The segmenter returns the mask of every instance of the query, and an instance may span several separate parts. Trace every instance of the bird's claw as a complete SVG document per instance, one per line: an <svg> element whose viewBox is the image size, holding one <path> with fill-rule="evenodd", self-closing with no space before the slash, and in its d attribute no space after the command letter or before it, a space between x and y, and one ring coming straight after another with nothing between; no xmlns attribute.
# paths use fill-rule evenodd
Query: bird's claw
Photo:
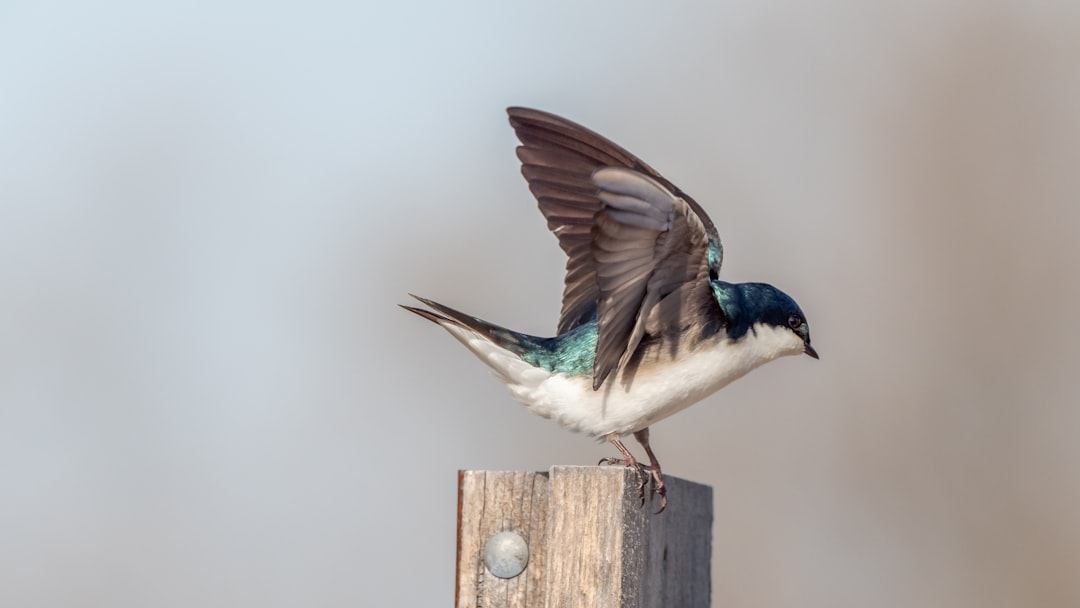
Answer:
<svg viewBox="0 0 1080 608"><path fill-rule="evenodd" d="M645 488L649 487L649 501L657 495L660 495L660 507L654 514L658 514L664 511L667 505L666 488L661 471L656 467L645 465L633 459L605 457L599 461L598 465L624 466L635 470L639 480L638 492L641 506L645 505Z"/></svg>
<svg viewBox="0 0 1080 608"><path fill-rule="evenodd" d="M660 514L665 510L668 503L666 495L666 486L659 468L647 467L651 474L652 484L650 488L650 501L655 495L660 494L660 507L654 514Z"/></svg>

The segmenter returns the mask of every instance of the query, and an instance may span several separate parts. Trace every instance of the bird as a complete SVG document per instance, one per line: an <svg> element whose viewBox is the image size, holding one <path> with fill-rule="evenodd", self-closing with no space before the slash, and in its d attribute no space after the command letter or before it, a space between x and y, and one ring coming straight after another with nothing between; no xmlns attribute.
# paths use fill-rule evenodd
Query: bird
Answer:
<svg viewBox="0 0 1080 608"><path fill-rule="evenodd" d="M714 223L697 202L643 161L605 137L556 114L522 107L509 107L506 113L520 143L516 150L523 175L547 223L567 257L561 312L554 337L542 337L514 331L411 293L423 306L399 306L441 326L492 370L515 398L535 413L564 427L612 443L621 457L601 459L601 463L636 469L642 505L648 484L651 498L660 495L659 514L668 504L662 469L649 441L650 426L698 402L761 365L784 356L804 354L818 360L805 314L791 297L767 283L729 283L719 278L724 251ZM621 440L632 433L650 459L647 466L638 461Z"/></svg>

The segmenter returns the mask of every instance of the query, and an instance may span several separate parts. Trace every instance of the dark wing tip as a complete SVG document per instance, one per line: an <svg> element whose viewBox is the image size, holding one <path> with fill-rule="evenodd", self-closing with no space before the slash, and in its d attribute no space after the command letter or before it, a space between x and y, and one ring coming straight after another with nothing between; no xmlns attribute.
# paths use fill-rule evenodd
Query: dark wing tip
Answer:
<svg viewBox="0 0 1080 608"><path fill-rule="evenodd" d="M602 372L600 368L594 368L594 373L592 385L594 391L599 390L610 373L610 368L604 369Z"/></svg>
<svg viewBox="0 0 1080 608"><path fill-rule="evenodd" d="M559 117L548 112L520 106L511 106L506 109L507 113L511 120L525 118L531 118L535 119L540 118L546 118L550 119Z"/></svg>
<svg viewBox="0 0 1080 608"><path fill-rule="evenodd" d="M551 123L557 121L558 117L549 113L530 108L513 106L507 108L507 113L510 125L516 130L528 122L538 123L543 122Z"/></svg>

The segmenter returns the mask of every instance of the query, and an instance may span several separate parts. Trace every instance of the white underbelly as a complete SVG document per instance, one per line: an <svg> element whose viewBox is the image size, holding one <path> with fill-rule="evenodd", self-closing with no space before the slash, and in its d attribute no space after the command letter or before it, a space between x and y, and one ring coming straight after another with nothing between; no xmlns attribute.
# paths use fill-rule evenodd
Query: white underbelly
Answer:
<svg viewBox="0 0 1080 608"><path fill-rule="evenodd" d="M661 364L642 365L628 383L622 374L606 381L600 390L593 391L591 376L570 376L560 373L552 374L538 384L530 386L509 384L511 392L535 413L554 420L564 427L597 436L614 432L624 434L643 429L694 404L759 366L778 357L800 351L785 345L783 349L764 348L761 339L737 342L725 341L701 349L687 357Z"/></svg>
<svg viewBox="0 0 1080 608"><path fill-rule="evenodd" d="M700 345L695 351L665 362L643 362L629 380L624 374L608 378L600 390L593 391L591 375L570 376L564 373L556 373L528 364L519 357L473 331L447 322L444 327L491 368L516 398L536 414L553 420L566 428L596 436L614 433L625 434L643 429L697 402L761 365L778 357L802 353L803 343L792 331L759 324L740 341L726 340Z"/></svg>

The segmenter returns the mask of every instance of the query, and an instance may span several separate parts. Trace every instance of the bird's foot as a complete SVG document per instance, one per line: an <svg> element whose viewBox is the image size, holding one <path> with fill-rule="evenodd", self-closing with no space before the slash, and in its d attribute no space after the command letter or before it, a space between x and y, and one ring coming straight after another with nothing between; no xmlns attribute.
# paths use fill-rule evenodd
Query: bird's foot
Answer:
<svg viewBox="0 0 1080 608"><path fill-rule="evenodd" d="M660 514L665 510L668 503L666 495L666 486L664 482L662 472L658 464L654 466L644 466L644 468L649 471L651 477L650 500L656 495L660 495L660 507L654 514Z"/></svg>
<svg viewBox="0 0 1080 608"><path fill-rule="evenodd" d="M645 502L645 487L649 487L649 500L659 494L661 499L660 506L656 514L663 512L667 505L666 489L660 467L648 443L648 435L647 430L635 433L635 437L642 443L650 457L651 461L649 465L640 464L622 443L617 434L608 435L608 439L621 453L623 458L603 458L598 463L602 465L609 465L624 466L635 470L639 479L638 492L642 507Z"/></svg>
<svg viewBox="0 0 1080 608"><path fill-rule="evenodd" d="M660 506L656 514L663 512L667 505L666 488L660 467L642 464L632 457L628 458L616 458L608 457L600 460L598 464L602 465L623 466L634 469L637 474L639 483L638 488L638 494L642 507L645 502L645 490L648 486L650 500L658 494L660 498Z"/></svg>
<svg viewBox="0 0 1080 608"><path fill-rule="evenodd" d="M601 459L598 464L602 465L623 466L628 468L632 468L636 471L638 479L638 492L641 505L644 505L645 499L645 489L648 485L651 478L648 466L640 463L631 456L630 458L613 458L609 457Z"/></svg>
<svg viewBox="0 0 1080 608"><path fill-rule="evenodd" d="M652 481L652 485L650 489L650 499L657 494L661 496L660 506L656 513L658 514L664 511L668 503L666 495L666 488L659 462L650 446L649 439L649 430L647 427L634 433L635 438L641 443L650 459L650 463L645 469L649 471Z"/></svg>

